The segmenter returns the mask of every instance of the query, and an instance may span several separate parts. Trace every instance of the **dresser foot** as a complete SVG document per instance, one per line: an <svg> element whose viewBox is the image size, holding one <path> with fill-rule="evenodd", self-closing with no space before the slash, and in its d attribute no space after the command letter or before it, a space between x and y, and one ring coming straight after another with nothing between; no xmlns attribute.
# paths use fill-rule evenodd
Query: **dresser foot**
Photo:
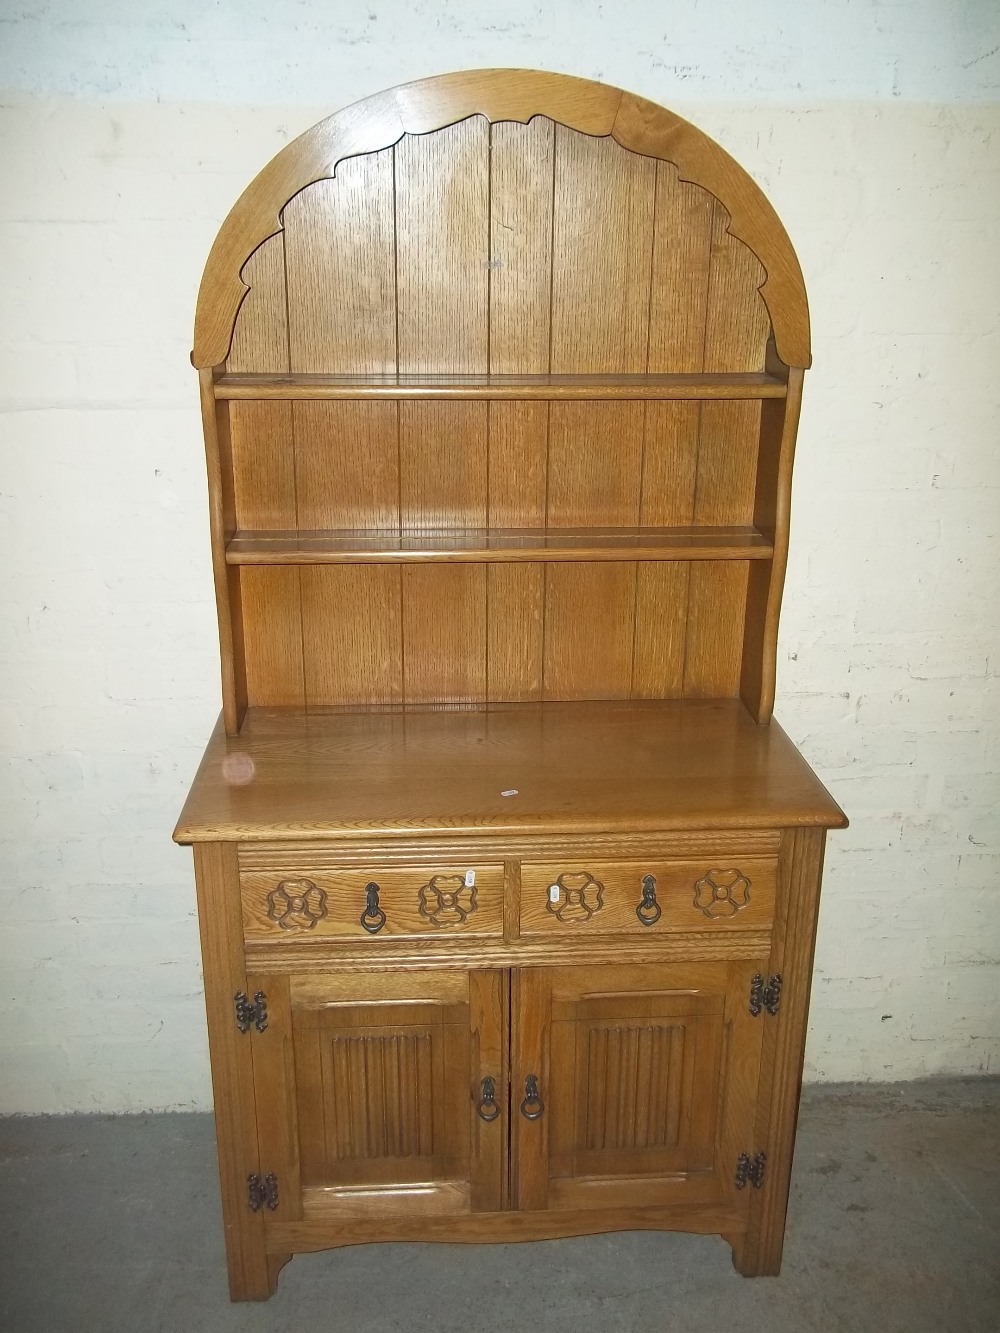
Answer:
<svg viewBox="0 0 1000 1333"><path fill-rule="evenodd" d="M759 1238L753 1236L749 1233L724 1235L723 1239L731 1245L733 1265L743 1277L779 1276L781 1263L781 1244L768 1248L760 1245Z"/></svg>

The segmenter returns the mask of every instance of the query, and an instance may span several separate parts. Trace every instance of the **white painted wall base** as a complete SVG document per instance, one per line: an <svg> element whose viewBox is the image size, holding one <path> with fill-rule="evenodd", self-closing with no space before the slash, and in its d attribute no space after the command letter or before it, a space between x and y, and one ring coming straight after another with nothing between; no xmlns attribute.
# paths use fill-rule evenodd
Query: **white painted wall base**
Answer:
<svg viewBox="0 0 1000 1333"><path fill-rule="evenodd" d="M0 1111L198 1109L211 1105L190 855L168 841L185 790L220 705L197 385L188 363L193 304L203 262L221 218L250 177L291 136L347 101L408 77L470 65L532 63L618 82L675 108L715 136L761 181L800 251L816 331L797 461L792 553L781 639L778 716L852 817L851 830L831 836L806 1076L884 1079L997 1070L1000 1053L1000 641L997 536L1000 525L1000 267L996 237L1000 182L997 56L985 56L993 5L804 5L769 27L770 6L719 5L738 25L730 65L702 6L679 8L690 28L680 39L642 6L629 2L614 34L601 10L563 4L487 22L490 6L377 6L344 21L308 6L157 5L155 20L106 2L84 21L69 4L5 25L8 94L0 118L0 526L3 548L0 732L6 763L0 836ZM961 15L941 37L943 13Z"/></svg>

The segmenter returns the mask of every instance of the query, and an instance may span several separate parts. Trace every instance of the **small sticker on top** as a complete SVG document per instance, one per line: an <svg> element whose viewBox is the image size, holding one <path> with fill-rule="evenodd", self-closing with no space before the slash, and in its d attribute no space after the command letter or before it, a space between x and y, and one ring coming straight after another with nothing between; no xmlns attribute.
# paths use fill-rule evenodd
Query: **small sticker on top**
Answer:
<svg viewBox="0 0 1000 1333"><path fill-rule="evenodd" d="M466 887L474 887L475 883L475 870L470 869L465 872L464 882Z"/></svg>

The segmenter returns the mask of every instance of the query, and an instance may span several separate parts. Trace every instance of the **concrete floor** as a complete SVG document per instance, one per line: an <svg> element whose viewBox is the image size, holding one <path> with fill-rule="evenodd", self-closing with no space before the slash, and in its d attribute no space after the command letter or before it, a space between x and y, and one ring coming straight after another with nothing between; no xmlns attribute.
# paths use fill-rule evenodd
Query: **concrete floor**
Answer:
<svg viewBox="0 0 1000 1333"><path fill-rule="evenodd" d="M1000 1328L1000 1079L870 1087L845 1086L807 1089L802 1109L783 1273L779 1279L742 1280L732 1269L727 1245L713 1237L634 1233L513 1246L363 1246L296 1258L282 1271L277 1295L267 1304L230 1306L227 1297L211 1116L201 1115L0 1119L0 1329L5 1333L187 1333L427 1330L462 1333L657 1330L805 1333L828 1330L888 1333L996 1333Z"/></svg>

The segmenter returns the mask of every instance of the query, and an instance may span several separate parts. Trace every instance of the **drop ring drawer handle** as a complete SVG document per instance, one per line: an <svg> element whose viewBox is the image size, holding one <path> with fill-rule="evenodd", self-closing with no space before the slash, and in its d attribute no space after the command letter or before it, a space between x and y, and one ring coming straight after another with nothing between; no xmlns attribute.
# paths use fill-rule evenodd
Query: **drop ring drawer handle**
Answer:
<svg viewBox="0 0 1000 1333"><path fill-rule="evenodd" d="M360 917L360 923L364 930L370 934L377 934L385 924L387 918L379 905L379 885L375 882L370 882L365 886L366 900L366 906Z"/></svg>
<svg viewBox="0 0 1000 1333"><path fill-rule="evenodd" d="M653 926L660 919L661 909L656 899L656 878L652 875L645 875L642 880L642 896L640 904L636 908L636 916L644 926Z"/></svg>
<svg viewBox="0 0 1000 1333"><path fill-rule="evenodd" d="M487 1076L482 1079L481 1086L481 1099L477 1107L477 1113L484 1122L491 1123L499 1117L501 1109L495 1098L496 1086L493 1077Z"/></svg>
<svg viewBox="0 0 1000 1333"><path fill-rule="evenodd" d="M520 1106L520 1112L527 1120L538 1120L542 1115L545 1108L539 1092L537 1075L529 1074L525 1079L525 1097Z"/></svg>

